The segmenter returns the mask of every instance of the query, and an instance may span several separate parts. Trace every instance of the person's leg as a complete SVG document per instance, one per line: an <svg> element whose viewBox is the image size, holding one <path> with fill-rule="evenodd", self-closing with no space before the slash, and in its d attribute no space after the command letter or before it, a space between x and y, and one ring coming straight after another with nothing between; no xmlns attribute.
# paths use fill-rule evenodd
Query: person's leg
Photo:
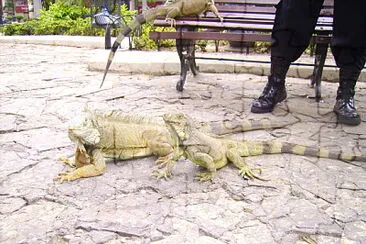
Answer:
<svg viewBox="0 0 366 244"><path fill-rule="evenodd" d="M273 42L271 48L271 68L267 83L260 97L253 101L251 111L254 113L262 113L271 112L276 104L286 99L285 80L286 75L291 63L292 62L299 58L308 45L314 29L323 1L324 0L281 0L277 6L275 21L272 33Z"/></svg>
<svg viewBox="0 0 366 244"><path fill-rule="evenodd" d="M340 69L339 76L339 86L337 91L336 102L333 110L337 115L337 119L339 123L353 125L357 125L361 123L361 119L356 110L354 102L355 86L361 71L365 65L366 55L366 13L365 15L366 4L366 0L355 0L351 2L344 0L335 0L333 40L332 39L331 48L337 65Z"/></svg>

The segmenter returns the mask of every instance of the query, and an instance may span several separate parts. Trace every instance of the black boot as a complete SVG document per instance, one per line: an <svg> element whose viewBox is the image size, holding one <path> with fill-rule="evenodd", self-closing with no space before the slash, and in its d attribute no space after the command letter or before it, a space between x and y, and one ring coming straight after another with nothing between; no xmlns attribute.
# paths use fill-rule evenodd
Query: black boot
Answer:
<svg viewBox="0 0 366 244"><path fill-rule="evenodd" d="M340 81L339 86L337 92L336 102L333 110L337 116L337 122L340 123L350 125L358 125L361 123L361 119L355 108L354 101L355 90L354 89L355 85L360 73L360 71L356 69L340 69Z"/></svg>
<svg viewBox="0 0 366 244"><path fill-rule="evenodd" d="M285 77L290 65L290 62L282 58L275 57L271 57L271 74L268 78L268 81L260 97L254 100L251 108L251 112L256 113L267 113L272 111L277 103L281 102L286 99L287 95L285 87Z"/></svg>

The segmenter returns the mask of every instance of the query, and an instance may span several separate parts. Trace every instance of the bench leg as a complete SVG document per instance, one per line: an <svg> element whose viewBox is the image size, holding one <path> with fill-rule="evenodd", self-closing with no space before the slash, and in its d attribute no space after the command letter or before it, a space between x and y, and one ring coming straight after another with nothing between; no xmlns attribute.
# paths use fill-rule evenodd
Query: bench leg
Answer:
<svg viewBox="0 0 366 244"><path fill-rule="evenodd" d="M321 81L323 69L327 53L328 45L323 43L321 44L317 44L315 50L315 61L313 73L311 83L311 87L315 87L315 98L318 103L321 99Z"/></svg>
<svg viewBox="0 0 366 244"><path fill-rule="evenodd" d="M176 42L176 46L177 50L180 60L181 67L180 78L176 85L176 89L179 91L183 91L185 82L186 81L187 73L190 69L192 71L193 75L197 75L198 73L198 68L195 61L195 41L193 40L187 40L177 39ZM184 29L180 28L180 32Z"/></svg>

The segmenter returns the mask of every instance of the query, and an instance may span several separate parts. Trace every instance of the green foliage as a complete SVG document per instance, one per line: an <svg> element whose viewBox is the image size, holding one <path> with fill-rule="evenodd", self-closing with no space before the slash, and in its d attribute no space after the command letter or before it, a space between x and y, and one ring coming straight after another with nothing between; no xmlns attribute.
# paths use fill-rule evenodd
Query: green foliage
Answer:
<svg viewBox="0 0 366 244"><path fill-rule="evenodd" d="M20 14L19 14L15 16L18 21L23 20L24 19L24 15Z"/></svg>
<svg viewBox="0 0 366 244"><path fill-rule="evenodd" d="M126 4L124 4L121 6L121 10L120 12L121 16L125 16L126 17L125 19L128 24L136 15L137 14L137 10L129 10Z"/></svg>
<svg viewBox="0 0 366 244"><path fill-rule="evenodd" d="M15 23L6 25L1 29L0 30L2 32L6 35L30 35L34 34L34 30L36 25L36 21L32 20L33 21L27 21L24 23Z"/></svg>
<svg viewBox="0 0 366 244"><path fill-rule="evenodd" d="M149 24L145 24L142 26L142 30L138 37L134 37L133 41L136 49L141 50L152 50L157 49L157 45L156 41L151 39L149 35L150 32L154 30L159 31L175 31L175 29L173 28L168 28L158 27L154 28L150 25ZM160 47L167 48L169 48L175 45L175 44L174 40L160 40Z"/></svg>
<svg viewBox="0 0 366 244"><path fill-rule="evenodd" d="M59 0L57 1L61 1L67 5L72 6L84 6L85 4L84 5L84 0Z"/></svg>
<svg viewBox="0 0 366 244"><path fill-rule="evenodd" d="M98 28L91 28L91 18L81 18L85 15L90 13L90 9L74 5L66 4L66 1L70 2L78 2L79 0L60 0L55 3L50 5L48 10L44 9L40 10L40 15L39 19L28 20L23 23L16 23L5 25L0 30L2 32L6 35L97 35L104 36L104 29ZM136 32L135 35L134 42L136 49L145 50L157 49L157 45L154 40L150 39L149 34L153 29L152 25L145 24L139 32L137 36ZM121 16L127 25L136 15L136 11L128 10L127 5L121 5ZM161 40L160 43L161 47L171 47L175 45L174 40ZM117 36L120 30L114 28L112 34ZM174 32L174 28L165 28L164 31L170 30ZM157 31L162 30L162 28L158 26Z"/></svg>
<svg viewBox="0 0 366 244"><path fill-rule="evenodd" d="M208 40L197 40L196 42L196 46L198 47L200 51L205 52L207 52L207 46L209 42Z"/></svg>
<svg viewBox="0 0 366 244"><path fill-rule="evenodd" d="M5 0L4 8L13 8L14 6L14 2L10 0L6 1Z"/></svg>
<svg viewBox="0 0 366 244"><path fill-rule="evenodd" d="M141 28L143 29L137 33L138 37L134 36L136 37L133 39L134 44L136 49L140 50L144 50L157 49L157 46L154 40L150 39L149 36L150 30L151 32L153 28L152 26L148 24L144 24Z"/></svg>
<svg viewBox="0 0 366 244"><path fill-rule="evenodd" d="M19 23L15 23L4 26L0 31L7 35L58 35L92 35L93 32L90 26L91 21L90 18L82 18L82 16L89 13L89 9L83 7L77 6L71 6L59 1L50 6L49 10L43 9L39 11L41 15L38 20L29 20L21 24ZM97 32L98 34L101 32Z"/></svg>
<svg viewBox="0 0 366 244"><path fill-rule="evenodd" d="M268 53L270 51L270 47L271 43L267 42L255 42L254 45L254 51L257 53Z"/></svg>
<svg viewBox="0 0 366 244"><path fill-rule="evenodd" d="M82 7L78 6L74 6L68 5L61 1L58 1L50 6L49 10L42 9L40 12L41 16L40 16L39 20L47 21L68 20L77 20L81 18L84 14L88 14L89 13L89 9Z"/></svg>

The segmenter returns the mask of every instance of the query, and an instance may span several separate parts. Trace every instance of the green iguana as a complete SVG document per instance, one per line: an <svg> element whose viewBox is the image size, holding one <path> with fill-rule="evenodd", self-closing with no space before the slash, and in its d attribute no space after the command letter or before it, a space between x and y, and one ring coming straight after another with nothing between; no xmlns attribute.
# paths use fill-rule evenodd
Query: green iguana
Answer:
<svg viewBox="0 0 366 244"><path fill-rule="evenodd" d="M123 39L128 35L134 31L140 26L145 23L152 21L159 17L165 17L166 21L170 21L174 23L176 17L189 16L198 15L207 11L211 11L219 18L222 23L223 19L220 15L215 5L214 0L177 0L172 3L166 5L158 6L154 8L150 9L139 15L129 23L127 27L122 30L115 41L110 52L104 74L100 87L102 87L108 71L113 59L116 52Z"/></svg>
<svg viewBox="0 0 366 244"><path fill-rule="evenodd" d="M244 157L266 154L275 154L286 153L307 156L334 159L339 159L345 161L361 161L366 162L366 155L352 153L348 153L340 151L331 151L324 148L312 147L277 141L242 141L221 137L201 131L196 125L195 121L188 116L181 114L165 114L163 118L167 125L171 134L175 134L179 139L179 144L183 151L183 156L194 163L207 169L206 173L197 174L201 181L205 181L209 180L215 175L216 171L231 162L239 169L239 174L244 177L263 179L253 172L256 170L261 171L261 169L255 168L250 168L246 163ZM156 173L163 174L165 168ZM172 165L169 165L168 171L171 171Z"/></svg>
<svg viewBox="0 0 366 244"><path fill-rule="evenodd" d="M156 162L160 168L165 167L165 171L156 177L170 177L170 169L181 156L182 152L179 146L179 141L175 134L171 134L161 118L147 118L143 116L137 116L127 115L117 111L102 113L86 111L86 115L77 123L71 125L68 130L69 139L76 144L75 156L74 160L63 158L60 159L69 165L77 168L60 173L58 178L61 182L75 180L84 177L88 177L100 175L104 173L106 165L105 158L110 158L122 160L158 155ZM274 123L267 119L260 120L228 121L218 121L207 123L201 123L200 128L204 128L205 131L212 131L218 134L225 134L242 131L271 128L276 128L295 123L297 121Z"/></svg>

